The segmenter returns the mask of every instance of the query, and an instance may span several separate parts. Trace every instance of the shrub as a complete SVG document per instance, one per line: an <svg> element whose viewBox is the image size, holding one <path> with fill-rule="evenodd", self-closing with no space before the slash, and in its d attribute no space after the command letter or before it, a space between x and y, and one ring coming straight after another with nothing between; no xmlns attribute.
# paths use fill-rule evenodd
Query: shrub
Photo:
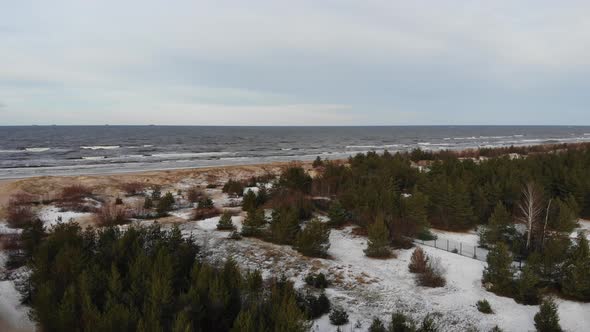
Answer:
<svg viewBox="0 0 590 332"><path fill-rule="evenodd" d="M242 239L242 235L237 231L233 231L228 237L228 239L236 240L240 240Z"/></svg>
<svg viewBox="0 0 590 332"><path fill-rule="evenodd" d="M559 318L557 309L557 305L553 299L549 297L543 300L539 311L534 317L534 323L535 327L538 332L559 332L563 331L559 323Z"/></svg>
<svg viewBox="0 0 590 332"><path fill-rule="evenodd" d="M309 193L311 189L312 179L301 166L295 164L288 167L281 173L278 184L280 187L302 192L303 193Z"/></svg>
<svg viewBox="0 0 590 332"><path fill-rule="evenodd" d="M198 202L197 209L209 209L214 208L214 204L210 197L202 197Z"/></svg>
<svg viewBox="0 0 590 332"><path fill-rule="evenodd" d="M161 197L161 187L157 185L155 185L152 187L152 191L151 196L152 200L159 200Z"/></svg>
<svg viewBox="0 0 590 332"><path fill-rule="evenodd" d="M10 199L8 205L6 209L6 220L9 226L15 228L22 228L28 225L35 220L36 216L32 209L30 205L22 205Z"/></svg>
<svg viewBox="0 0 590 332"><path fill-rule="evenodd" d="M329 221L329 225L333 227L337 227L341 226L345 223L347 218L347 214L346 212L339 201L334 201L330 206L328 213Z"/></svg>
<svg viewBox="0 0 590 332"><path fill-rule="evenodd" d="M162 216L167 214L167 212L171 211L175 203L175 199L171 192L167 192L158 202L156 208L158 215Z"/></svg>
<svg viewBox="0 0 590 332"><path fill-rule="evenodd" d="M121 189L129 196L133 196L141 194L145 188L144 184L140 182L129 182L121 185Z"/></svg>
<svg viewBox="0 0 590 332"><path fill-rule="evenodd" d="M126 223L128 220L128 214L125 208L119 205L113 204L104 204L95 214L95 219L97 224L101 226L110 226L122 224Z"/></svg>
<svg viewBox="0 0 590 332"><path fill-rule="evenodd" d="M217 229L220 230L234 230L235 228L232 221L232 216L230 212L229 211L225 211L222 215L217 225Z"/></svg>
<svg viewBox="0 0 590 332"><path fill-rule="evenodd" d="M383 323L379 318L374 318L371 325L370 326L368 332L388 332Z"/></svg>
<svg viewBox="0 0 590 332"><path fill-rule="evenodd" d="M410 332L415 331L415 323L408 317L404 314L400 312L396 312L392 314L392 318L389 327L389 331L398 332Z"/></svg>
<svg viewBox="0 0 590 332"><path fill-rule="evenodd" d="M331 305L329 300L326 295L322 292L319 296L315 296L312 294L300 295L298 300L300 307L302 307L310 319L316 319L329 312Z"/></svg>
<svg viewBox="0 0 590 332"><path fill-rule="evenodd" d="M412 254L410 261L409 267L409 271L412 273L423 273L426 271L428 259L426 255L423 250L419 247L417 247Z"/></svg>
<svg viewBox="0 0 590 332"><path fill-rule="evenodd" d="M476 306L479 311L486 314L492 314L493 312L493 311L489 302L485 299L477 301Z"/></svg>
<svg viewBox="0 0 590 332"><path fill-rule="evenodd" d="M149 209L153 208L153 201L150 197L146 197L144 201L143 208L145 209Z"/></svg>
<svg viewBox="0 0 590 332"><path fill-rule="evenodd" d="M327 225L315 218L308 222L304 229L298 234L296 241L295 249L306 256L315 257L327 257L327 252L330 246L329 239L330 230Z"/></svg>
<svg viewBox="0 0 590 332"><path fill-rule="evenodd" d="M349 318L347 312L342 309L338 308L334 308L336 309L333 309L329 316L330 322L334 325L338 326L346 324L349 322Z"/></svg>
<svg viewBox="0 0 590 332"><path fill-rule="evenodd" d="M306 284L315 288L323 289L328 287L329 283L326 277L323 273L319 273L317 274L309 273L305 278L305 280Z"/></svg>
<svg viewBox="0 0 590 332"><path fill-rule="evenodd" d="M121 205L123 204L123 200L119 197L118 196L115 200L115 204L117 205Z"/></svg>
<svg viewBox="0 0 590 332"><path fill-rule="evenodd" d="M227 195L232 195L243 196L244 189L246 185L242 182L231 179L230 178L224 185L222 189L222 192L229 194Z"/></svg>
<svg viewBox="0 0 590 332"><path fill-rule="evenodd" d="M81 185L72 185L63 188L61 193L59 197L59 206L66 210L81 212L87 212L91 209L84 205L84 198L91 197L92 193L91 189Z"/></svg>
<svg viewBox="0 0 590 332"><path fill-rule="evenodd" d="M201 220L215 217L221 214L220 210L216 208L197 208L193 209L193 214L192 219L195 220Z"/></svg>
<svg viewBox="0 0 590 332"><path fill-rule="evenodd" d="M313 161L312 166L314 168L318 168L323 166L324 164L323 160L319 157L321 156L317 156L315 160Z"/></svg>
<svg viewBox="0 0 590 332"><path fill-rule="evenodd" d="M203 194L201 190L197 187L191 187L187 192L187 200L192 203L197 203L201 198Z"/></svg>
<svg viewBox="0 0 590 332"><path fill-rule="evenodd" d="M427 265L425 272L418 275L418 284L422 286L431 287L442 287L446 284L446 280L444 276L445 271L440 262L440 259L434 259L436 260L429 259Z"/></svg>

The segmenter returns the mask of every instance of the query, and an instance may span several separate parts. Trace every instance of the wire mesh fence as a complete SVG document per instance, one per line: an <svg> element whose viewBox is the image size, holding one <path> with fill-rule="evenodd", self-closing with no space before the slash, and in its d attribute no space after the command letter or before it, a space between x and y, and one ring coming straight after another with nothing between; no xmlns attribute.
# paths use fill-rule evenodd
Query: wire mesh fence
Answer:
<svg viewBox="0 0 590 332"><path fill-rule="evenodd" d="M416 243L432 247L450 252L455 253L459 255L485 262L487 257L488 251L487 249L481 248L473 245L447 239L439 239L427 241L416 239L412 240Z"/></svg>

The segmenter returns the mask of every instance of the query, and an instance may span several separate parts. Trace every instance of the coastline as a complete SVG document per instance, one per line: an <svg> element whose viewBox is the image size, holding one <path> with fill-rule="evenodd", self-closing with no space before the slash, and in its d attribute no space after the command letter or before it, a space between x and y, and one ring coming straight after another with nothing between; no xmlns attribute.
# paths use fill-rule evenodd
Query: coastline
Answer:
<svg viewBox="0 0 590 332"><path fill-rule="evenodd" d="M312 171L311 161L294 160L266 163L220 166L199 167L163 170L153 170L126 172L82 175L53 175L7 179L0 179L0 208L6 205L10 196L19 192L24 192L34 195L51 196L64 187L69 185L78 184L94 188L99 194L112 194L122 183L131 182L139 182L149 185L155 185L166 186L189 180L193 182L221 185L230 179L246 179L253 176L259 176L270 173L277 174L285 167L294 163L301 165L308 171Z"/></svg>

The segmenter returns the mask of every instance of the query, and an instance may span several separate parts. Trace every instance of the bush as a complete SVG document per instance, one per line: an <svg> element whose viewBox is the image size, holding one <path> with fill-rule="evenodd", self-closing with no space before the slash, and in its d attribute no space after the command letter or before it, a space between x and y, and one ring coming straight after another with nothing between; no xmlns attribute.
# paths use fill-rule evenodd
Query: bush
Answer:
<svg viewBox="0 0 590 332"><path fill-rule="evenodd" d="M298 235L296 241L295 249L306 256L313 257L327 257L327 252L330 246L329 239L330 229L318 219L312 219Z"/></svg>
<svg viewBox="0 0 590 332"><path fill-rule="evenodd" d="M389 327L389 331L398 332L410 332L415 331L415 323L408 317L404 314L400 312L396 312L392 314L392 318Z"/></svg>
<svg viewBox="0 0 590 332"><path fill-rule="evenodd" d="M436 287L441 287L445 286L446 282L444 275L445 271L440 262L440 259L434 259L436 260L429 259L427 265L425 272L418 275L418 284L422 286L431 287L435 288Z"/></svg>
<svg viewBox="0 0 590 332"><path fill-rule="evenodd" d="M101 226L110 226L122 224L126 223L128 220L128 214L124 207L114 204L104 204L95 214L95 219L97 224Z"/></svg>
<svg viewBox="0 0 590 332"><path fill-rule="evenodd" d="M214 208L214 204L210 197L202 197L198 202L197 209L209 209Z"/></svg>
<svg viewBox="0 0 590 332"><path fill-rule="evenodd" d="M539 311L534 317L534 323L535 327L538 332L559 332L563 331L559 323L559 318L557 309L557 305L553 299L549 297L543 300Z"/></svg>
<svg viewBox="0 0 590 332"><path fill-rule="evenodd" d="M319 273L317 274L309 273L305 278L305 280L306 284L315 288L323 289L328 287L329 283L326 277L323 273Z"/></svg>
<svg viewBox="0 0 590 332"><path fill-rule="evenodd" d="M217 229L220 230L234 230L235 228L232 221L232 216L230 212L229 211L225 211L222 215L217 225Z"/></svg>
<svg viewBox="0 0 590 332"><path fill-rule="evenodd" d="M240 240L242 239L242 235L237 231L233 231L228 237L228 239L236 240Z"/></svg>
<svg viewBox="0 0 590 332"><path fill-rule="evenodd" d="M374 318L371 325L370 326L368 332L388 332L383 323L379 318Z"/></svg>
<svg viewBox="0 0 590 332"><path fill-rule="evenodd" d="M117 205L121 205L123 204L123 200L119 197L118 196L115 200L115 204Z"/></svg>
<svg viewBox="0 0 590 332"><path fill-rule="evenodd" d="M140 182L129 182L121 185L121 189L125 192L127 196L133 196L141 194L145 188L144 184Z"/></svg>
<svg viewBox="0 0 590 332"><path fill-rule="evenodd" d="M161 187L157 185L153 185L155 186L152 186L152 192L151 196L152 200L159 200L161 197Z"/></svg>
<svg viewBox="0 0 590 332"><path fill-rule="evenodd" d="M412 254L410 261L409 267L409 271L412 273L424 273L426 270L427 266L428 258L424 252L420 247L417 247Z"/></svg>
<svg viewBox="0 0 590 332"><path fill-rule="evenodd" d="M329 300L323 291L319 296L315 296L309 293L303 296L299 296L300 307L302 307L307 314L310 319L316 319L329 312L331 305Z"/></svg>
<svg viewBox="0 0 590 332"><path fill-rule="evenodd" d="M30 205L22 205L19 203L10 199L7 206L6 211L6 220L9 226L15 228L22 228L28 225L33 222L36 218L36 216L32 209Z"/></svg>
<svg viewBox="0 0 590 332"><path fill-rule="evenodd" d="M153 201L150 197L146 197L144 201L143 208L146 209L152 209L153 207Z"/></svg>
<svg viewBox="0 0 590 332"><path fill-rule="evenodd" d="M243 196L244 189L246 185L242 182L230 179L225 184L222 189L222 192L229 194L227 195L232 195Z"/></svg>
<svg viewBox="0 0 590 332"><path fill-rule="evenodd" d="M221 214L220 210L216 208L195 208L194 210L193 208L193 213L192 220L201 220L215 217Z"/></svg>
<svg viewBox="0 0 590 332"><path fill-rule="evenodd" d="M492 314L493 312L493 311L489 302L485 299L477 301L476 306L479 311L486 314Z"/></svg>
<svg viewBox="0 0 590 332"><path fill-rule="evenodd" d="M368 257L379 258L385 258L393 256L389 247L389 231L385 223L382 214L368 227L368 236L367 247L364 251Z"/></svg>
<svg viewBox="0 0 590 332"><path fill-rule="evenodd" d="M260 209L256 209L256 210L248 212L247 216L244 221L242 226L241 235L248 237L250 236L254 237L261 236L265 227L267 223L264 213L264 210Z"/></svg>
<svg viewBox="0 0 590 332"><path fill-rule="evenodd" d="M346 324L349 322L349 318L347 312L342 309L338 308L334 308L336 309L333 309L329 316L330 322L334 325L338 326Z"/></svg>
<svg viewBox="0 0 590 332"><path fill-rule="evenodd" d="M330 205L328 212L329 222L328 222L330 226L335 227L339 227L343 225L346 221L347 219L347 214L340 202L336 200L336 201L332 202Z"/></svg>
<svg viewBox="0 0 590 332"><path fill-rule="evenodd" d="M91 209L84 205L84 199L92 196L92 191L87 187L80 185L72 185L63 188L59 197L59 206L66 210L81 212L87 212Z"/></svg>
<svg viewBox="0 0 590 332"><path fill-rule="evenodd" d="M312 166L314 168L318 168L323 166L324 164L323 160L319 157L321 156L317 156L315 160L313 161Z"/></svg>
<svg viewBox="0 0 590 332"><path fill-rule="evenodd" d="M187 200L192 203L197 203L201 198L203 194L201 190L197 187L191 187L187 192Z"/></svg>
<svg viewBox="0 0 590 332"><path fill-rule="evenodd" d="M156 208L158 215L163 216L173 209L175 202L174 196L169 192L167 192L163 197L159 199L158 203Z"/></svg>
<svg viewBox="0 0 590 332"><path fill-rule="evenodd" d="M311 191L312 179L301 166L294 164L286 168L281 174L278 183L279 187L293 190L308 194Z"/></svg>

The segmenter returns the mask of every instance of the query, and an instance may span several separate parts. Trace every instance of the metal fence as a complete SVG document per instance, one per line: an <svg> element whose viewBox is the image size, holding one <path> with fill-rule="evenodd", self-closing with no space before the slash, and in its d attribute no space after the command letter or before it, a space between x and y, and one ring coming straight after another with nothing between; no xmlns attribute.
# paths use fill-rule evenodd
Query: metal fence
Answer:
<svg viewBox="0 0 590 332"><path fill-rule="evenodd" d="M414 242L420 244L432 247L454 253L463 256L482 261L486 261L488 250L483 248L460 242L446 239L439 239L428 241L421 240L417 239L413 239Z"/></svg>

